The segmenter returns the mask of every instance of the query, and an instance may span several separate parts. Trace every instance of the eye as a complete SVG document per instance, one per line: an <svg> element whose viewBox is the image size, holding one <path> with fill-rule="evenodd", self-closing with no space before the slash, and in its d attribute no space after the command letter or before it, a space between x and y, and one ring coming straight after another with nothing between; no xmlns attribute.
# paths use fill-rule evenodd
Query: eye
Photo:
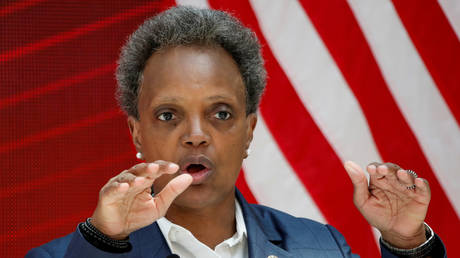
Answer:
<svg viewBox="0 0 460 258"><path fill-rule="evenodd" d="M217 112L214 116L216 118L222 120L228 120L231 116L231 114L229 112L225 111L221 111Z"/></svg>
<svg viewBox="0 0 460 258"><path fill-rule="evenodd" d="M164 112L160 114L157 118L162 121L169 121L174 119L175 117L175 115L171 112Z"/></svg>

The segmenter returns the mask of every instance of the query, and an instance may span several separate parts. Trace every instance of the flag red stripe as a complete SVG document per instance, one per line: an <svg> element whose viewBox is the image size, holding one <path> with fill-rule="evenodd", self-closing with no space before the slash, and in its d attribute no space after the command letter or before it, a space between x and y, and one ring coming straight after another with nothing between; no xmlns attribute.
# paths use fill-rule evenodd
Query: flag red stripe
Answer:
<svg viewBox="0 0 460 258"><path fill-rule="evenodd" d="M352 195L353 190L351 184L343 184L349 180L339 159L306 110L269 48L264 48L264 54L268 74L270 74L266 90L260 109L268 127L286 158L293 168L328 222L339 229L345 236L352 249L364 257L378 257L379 253L370 226L359 213L357 209L353 208ZM246 3L229 1L224 2L210 1L211 5L216 8L229 10L237 15L246 25L251 27L258 35L259 39L264 47L268 45L259 27L255 16L250 5ZM330 180L332 174L335 180ZM324 187L327 181L328 187Z"/></svg>
<svg viewBox="0 0 460 258"><path fill-rule="evenodd" d="M406 1L393 1L396 10L410 37L428 70L436 84L444 99L454 116L460 126L460 82L458 76L460 72L460 42L438 3L435 1L426 1L408 0Z"/></svg>
<svg viewBox="0 0 460 258"><path fill-rule="evenodd" d="M352 91L358 100L366 118L379 151L383 159L397 163L404 167L416 170L420 175L428 180L433 193L430 211L428 220L440 234L445 235L445 243L454 243L452 238L460 229L460 222L456 213L446 194L441 186L423 153L419 144L391 95L363 34L353 14L345 0L335 0L327 2L307 0L301 0L301 3L345 78ZM328 9L327 15L322 11ZM399 151L406 149L411 151Z"/></svg>

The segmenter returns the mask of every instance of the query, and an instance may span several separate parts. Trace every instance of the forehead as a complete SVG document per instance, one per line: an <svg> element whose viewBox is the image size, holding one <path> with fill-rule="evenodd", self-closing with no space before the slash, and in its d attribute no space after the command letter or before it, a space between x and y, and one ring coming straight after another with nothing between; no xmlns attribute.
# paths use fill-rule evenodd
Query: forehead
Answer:
<svg viewBox="0 0 460 258"><path fill-rule="evenodd" d="M150 100L163 99L173 99L190 98L200 96L210 98L217 98L221 96L232 98L236 101L241 101L245 102L245 87L237 65L233 59L223 48L216 46L178 46L176 47L164 49L152 55L148 60L143 73L143 81L141 87L141 99L146 98Z"/></svg>

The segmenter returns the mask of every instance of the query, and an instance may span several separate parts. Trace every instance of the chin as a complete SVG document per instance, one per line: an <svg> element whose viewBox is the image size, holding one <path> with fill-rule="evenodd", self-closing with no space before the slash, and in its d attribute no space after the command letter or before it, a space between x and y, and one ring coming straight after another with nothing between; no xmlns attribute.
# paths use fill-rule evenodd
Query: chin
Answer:
<svg viewBox="0 0 460 258"><path fill-rule="evenodd" d="M229 194L234 194L232 190L230 193L225 193L221 191L223 190L218 191L214 191L210 189L204 185L192 185L174 200L174 205L185 208L192 209L202 209L208 207L217 206L225 200L226 200Z"/></svg>

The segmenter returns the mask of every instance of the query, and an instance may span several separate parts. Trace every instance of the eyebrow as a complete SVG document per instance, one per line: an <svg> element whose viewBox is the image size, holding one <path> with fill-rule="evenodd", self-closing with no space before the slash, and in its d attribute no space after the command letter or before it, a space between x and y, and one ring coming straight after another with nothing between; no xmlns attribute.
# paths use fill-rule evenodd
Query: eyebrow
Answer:
<svg viewBox="0 0 460 258"><path fill-rule="evenodd" d="M180 98L172 97L166 96L168 97L163 97L159 99L159 102L164 103L164 102L168 103L172 102L175 103L179 102Z"/></svg>
<svg viewBox="0 0 460 258"><path fill-rule="evenodd" d="M175 103L179 102L181 98L167 96L159 99L159 102L164 103ZM211 96L206 98L206 100L216 101L221 100L233 100L233 98L223 95L214 95L216 96Z"/></svg>
<svg viewBox="0 0 460 258"><path fill-rule="evenodd" d="M221 95L217 95L215 96L211 96L206 99L210 100L233 100L233 98L227 96Z"/></svg>

